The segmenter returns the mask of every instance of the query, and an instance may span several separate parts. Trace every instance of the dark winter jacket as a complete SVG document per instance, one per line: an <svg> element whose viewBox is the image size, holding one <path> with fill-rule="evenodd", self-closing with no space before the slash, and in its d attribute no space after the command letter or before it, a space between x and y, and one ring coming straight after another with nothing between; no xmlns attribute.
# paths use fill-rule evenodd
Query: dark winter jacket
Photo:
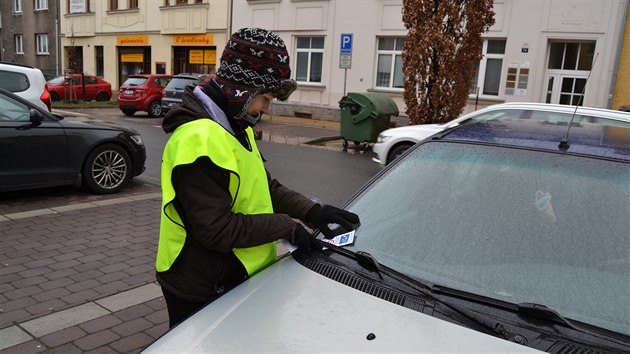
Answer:
<svg viewBox="0 0 630 354"><path fill-rule="evenodd" d="M172 181L176 194L174 205L184 224L186 231L186 239L183 249L169 270L164 272L157 272L157 279L161 286L183 300L195 302L205 302L225 288L230 288L246 279L248 273L231 250L235 247L249 247L281 239L290 239L296 224L293 218L302 220L315 203L306 197L285 187L267 173L274 214L252 215L235 214L231 212L232 197L229 191L229 173L215 165L207 156L198 158L193 164L176 167L172 173ZM209 114L197 100L191 90L187 87L181 106L176 106L168 112L163 121L163 128L166 133L172 133L178 126L197 119L209 119ZM204 92L226 113L226 101L219 88L211 83L204 86ZM233 119L229 119L232 129L243 146L248 144L245 130L246 126Z"/></svg>

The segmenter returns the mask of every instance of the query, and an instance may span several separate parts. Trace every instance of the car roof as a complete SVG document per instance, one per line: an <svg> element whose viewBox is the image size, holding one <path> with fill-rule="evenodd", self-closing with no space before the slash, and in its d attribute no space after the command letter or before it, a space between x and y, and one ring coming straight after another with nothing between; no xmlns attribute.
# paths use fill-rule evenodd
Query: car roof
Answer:
<svg viewBox="0 0 630 354"><path fill-rule="evenodd" d="M181 73L173 76L175 78L179 77L190 78L198 79L203 78L209 75L209 74L191 73Z"/></svg>
<svg viewBox="0 0 630 354"><path fill-rule="evenodd" d="M630 128L613 124L593 123L572 123L570 129L567 122L551 122L521 119L512 120L474 122L470 124L464 124L437 135L434 139L449 141L460 141L502 145L541 150L554 151L566 151L559 145L568 134L566 153L588 155L607 158L630 161Z"/></svg>

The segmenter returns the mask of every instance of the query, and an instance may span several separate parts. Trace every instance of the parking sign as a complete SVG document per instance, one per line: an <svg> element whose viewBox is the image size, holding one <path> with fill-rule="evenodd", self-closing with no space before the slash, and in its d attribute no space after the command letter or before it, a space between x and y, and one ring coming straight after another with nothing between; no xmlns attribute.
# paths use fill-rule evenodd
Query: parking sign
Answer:
<svg viewBox="0 0 630 354"><path fill-rule="evenodd" d="M352 34L341 34L340 53L343 54L351 54L352 52Z"/></svg>

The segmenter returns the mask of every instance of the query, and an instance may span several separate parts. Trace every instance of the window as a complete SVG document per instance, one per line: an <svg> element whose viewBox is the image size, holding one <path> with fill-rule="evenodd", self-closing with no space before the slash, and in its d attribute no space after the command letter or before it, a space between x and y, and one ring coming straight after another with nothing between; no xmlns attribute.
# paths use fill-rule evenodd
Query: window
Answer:
<svg viewBox="0 0 630 354"><path fill-rule="evenodd" d="M48 0L35 0L35 10L47 10L48 8Z"/></svg>
<svg viewBox="0 0 630 354"><path fill-rule="evenodd" d="M13 1L14 13L22 13L22 0L15 0Z"/></svg>
<svg viewBox="0 0 630 354"><path fill-rule="evenodd" d="M502 67L506 44L506 40L502 39L488 39L483 42L482 53L483 57L476 65L474 74L469 94L474 95L478 94L489 96L499 96Z"/></svg>
<svg viewBox="0 0 630 354"><path fill-rule="evenodd" d="M102 46L95 46L95 51L96 71L96 75L99 76L103 77L104 75L104 47Z"/></svg>
<svg viewBox="0 0 630 354"><path fill-rule="evenodd" d="M90 0L69 0L71 1L67 1L67 9L68 13L86 13L90 12L89 1Z"/></svg>
<svg viewBox="0 0 630 354"><path fill-rule="evenodd" d="M320 83L322 78L322 70L324 46L324 37L297 37L296 62L296 81L308 83Z"/></svg>
<svg viewBox="0 0 630 354"><path fill-rule="evenodd" d="M21 34L17 34L14 36L15 42L15 53L18 54L24 54L23 47L23 35Z"/></svg>
<svg viewBox="0 0 630 354"><path fill-rule="evenodd" d="M118 10L118 0L109 0L109 10Z"/></svg>
<svg viewBox="0 0 630 354"><path fill-rule="evenodd" d="M129 0L128 8L131 9L138 9L138 0Z"/></svg>
<svg viewBox="0 0 630 354"><path fill-rule="evenodd" d="M377 70L375 86L377 87L392 88L403 88L403 80L402 50L405 37L386 37L378 39L377 63Z"/></svg>
<svg viewBox="0 0 630 354"><path fill-rule="evenodd" d="M36 53L39 55L45 55L49 54L48 41L48 34L37 34L35 35L36 39Z"/></svg>
<svg viewBox="0 0 630 354"><path fill-rule="evenodd" d="M185 4L187 4L187 0L176 0L176 5Z"/></svg>
<svg viewBox="0 0 630 354"><path fill-rule="evenodd" d="M572 42L554 42L549 42L549 55L546 74L547 82L545 94L545 102L572 105L582 105L584 99L587 79L593 63L596 44L596 41Z"/></svg>

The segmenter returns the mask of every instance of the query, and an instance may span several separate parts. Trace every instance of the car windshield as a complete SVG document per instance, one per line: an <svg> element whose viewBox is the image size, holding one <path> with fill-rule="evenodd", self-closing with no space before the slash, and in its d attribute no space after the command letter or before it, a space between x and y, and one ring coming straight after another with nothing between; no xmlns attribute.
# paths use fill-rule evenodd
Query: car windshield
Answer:
<svg viewBox="0 0 630 354"><path fill-rule="evenodd" d="M194 83L198 81L196 79L188 78L180 78L174 77L168 84L166 88L166 89L177 90L183 90L186 86L194 84Z"/></svg>
<svg viewBox="0 0 630 354"><path fill-rule="evenodd" d="M55 84L60 84L64 82L65 78L64 76L58 76L53 78L49 80L48 79L48 83Z"/></svg>
<svg viewBox="0 0 630 354"><path fill-rule="evenodd" d="M142 85L147 82L148 79L144 77L129 77L123 84L123 85L130 86L138 86Z"/></svg>
<svg viewBox="0 0 630 354"><path fill-rule="evenodd" d="M458 143L429 142L416 149L350 204L349 209L361 216L361 225L356 232L356 242L350 249L370 252L379 262L414 278L514 303L528 302L544 304L569 318L630 335L630 237L630 171L628 164L615 161L528 150Z"/></svg>

